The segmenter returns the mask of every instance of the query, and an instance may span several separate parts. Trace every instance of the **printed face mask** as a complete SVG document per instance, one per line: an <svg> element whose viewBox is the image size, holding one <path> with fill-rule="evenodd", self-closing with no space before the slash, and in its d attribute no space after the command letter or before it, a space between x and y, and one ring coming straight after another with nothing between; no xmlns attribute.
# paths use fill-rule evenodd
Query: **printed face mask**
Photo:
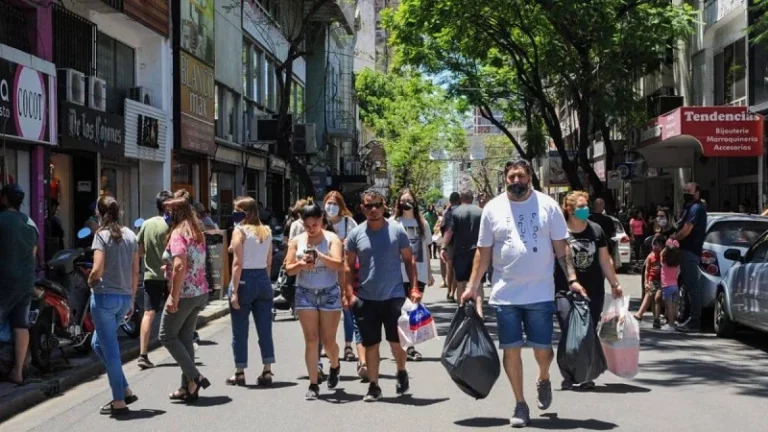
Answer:
<svg viewBox="0 0 768 432"><path fill-rule="evenodd" d="M336 204L326 204L325 209L326 213L331 217L336 217L339 213L340 209L338 205Z"/></svg>

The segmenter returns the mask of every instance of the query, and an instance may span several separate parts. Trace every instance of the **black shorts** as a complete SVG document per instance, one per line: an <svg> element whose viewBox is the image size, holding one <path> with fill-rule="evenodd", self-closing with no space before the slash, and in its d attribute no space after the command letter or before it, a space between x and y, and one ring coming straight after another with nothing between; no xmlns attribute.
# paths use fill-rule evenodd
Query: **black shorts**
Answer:
<svg viewBox="0 0 768 432"><path fill-rule="evenodd" d="M455 251L453 259L454 273L456 282L468 282L470 278L475 254L475 250L466 250L464 251Z"/></svg>
<svg viewBox="0 0 768 432"><path fill-rule="evenodd" d="M168 282L165 280L144 280L144 311L149 311L162 312L168 295Z"/></svg>
<svg viewBox="0 0 768 432"><path fill-rule="evenodd" d="M368 347L378 345L381 341L382 325L384 329L386 340L393 343L399 343L398 326L398 320L401 314L401 310L406 298L396 298L392 299L379 301L361 299L353 308L353 312L359 331L363 347Z"/></svg>
<svg viewBox="0 0 768 432"><path fill-rule="evenodd" d="M5 310L0 310L0 322L7 320L11 329L24 329L29 328L29 324L28 320L31 304L31 297L26 297L6 306Z"/></svg>
<svg viewBox="0 0 768 432"><path fill-rule="evenodd" d="M403 284L406 297L407 298L411 297L410 296L411 287L410 282L404 282ZM419 292L423 294L425 290L426 285L424 282L418 281L418 288Z"/></svg>

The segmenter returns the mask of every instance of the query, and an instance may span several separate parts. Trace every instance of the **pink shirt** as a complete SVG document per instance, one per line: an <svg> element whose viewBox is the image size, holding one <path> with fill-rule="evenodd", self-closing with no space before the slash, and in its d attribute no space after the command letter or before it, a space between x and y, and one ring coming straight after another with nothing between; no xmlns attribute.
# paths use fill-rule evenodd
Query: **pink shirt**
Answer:
<svg viewBox="0 0 768 432"><path fill-rule="evenodd" d="M661 283L662 287L676 286L678 283L678 278L680 271L680 267L672 267L662 264L661 273Z"/></svg>
<svg viewBox="0 0 768 432"><path fill-rule="evenodd" d="M638 236L643 235L644 233L644 221L643 221L639 219L631 219L630 222L630 227L633 235Z"/></svg>

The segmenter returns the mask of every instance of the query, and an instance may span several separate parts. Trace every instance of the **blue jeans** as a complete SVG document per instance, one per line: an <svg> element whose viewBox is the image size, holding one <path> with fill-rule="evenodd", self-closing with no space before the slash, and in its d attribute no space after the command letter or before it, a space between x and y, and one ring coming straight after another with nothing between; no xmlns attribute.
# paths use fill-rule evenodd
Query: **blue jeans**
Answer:
<svg viewBox="0 0 768 432"><path fill-rule="evenodd" d="M112 392L113 401L125 401L125 390L128 386L123 370L117 333L119 325L132 306L132 299L130 295L112 294L92 294L90 302L91 312L94 323L95 329L92 339L92 346L95 353L106 367L108 378Z"/></svg>
<svg viewBox="0 0 768 432"><path fill-rule="evenodd" d="M555 310L555 301L546 301L537 303L518 305L498 305L494 306L497 319L499 345L501 349L517 348L524 345L523 330L527 338L527 344L536 349L551 349L554 326L553 317Z"/></svg>
<svg viewBox="0 0 768 432"><path fill-rule="evenodd" d="M699 265L700 257L693 253L682 249L681 272L682 280L685 287L685 291L690 307L690 323L694 325L699 325L701 321L701 316L702 310L699 279L700 275Z"/></svg>
<svg viewBox="0 0 768 432"><path fill-rule="evenodd" d="M236 368L246 368L248 363L248 350L249 316L253 315L263 365L275 363L275 356L272 329L272 318L273 296L271 282L266 269L246 269L242 271L238 292L239 309L233 309L230 303L230 313L232 328L232 346Z"/></svg>

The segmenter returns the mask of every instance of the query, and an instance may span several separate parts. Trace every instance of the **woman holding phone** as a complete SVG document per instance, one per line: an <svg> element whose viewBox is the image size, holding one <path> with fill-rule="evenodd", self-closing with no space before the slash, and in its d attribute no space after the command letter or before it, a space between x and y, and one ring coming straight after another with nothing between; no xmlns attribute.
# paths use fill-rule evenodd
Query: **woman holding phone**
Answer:
<svg viewBox="0 0 768 432"><path fill-rule="evenodd" d="M322 341L331 364L330 373L328 377L328 388L333 389L338 385L340 369L339 348L336 342L336 334L341 316L342 304L338 275L343 266L342 256L343 250L342 242L337 235L323 228L328 224L323 210L316 202L305 206L300 212L305 232L290 240L286 260L286 270L288 274L297 276L296 283L295 305L305 338L305 358L310 384L305 399L314 401L319 395L319 375L317 365L319 358L319 342Z"/></svg>

